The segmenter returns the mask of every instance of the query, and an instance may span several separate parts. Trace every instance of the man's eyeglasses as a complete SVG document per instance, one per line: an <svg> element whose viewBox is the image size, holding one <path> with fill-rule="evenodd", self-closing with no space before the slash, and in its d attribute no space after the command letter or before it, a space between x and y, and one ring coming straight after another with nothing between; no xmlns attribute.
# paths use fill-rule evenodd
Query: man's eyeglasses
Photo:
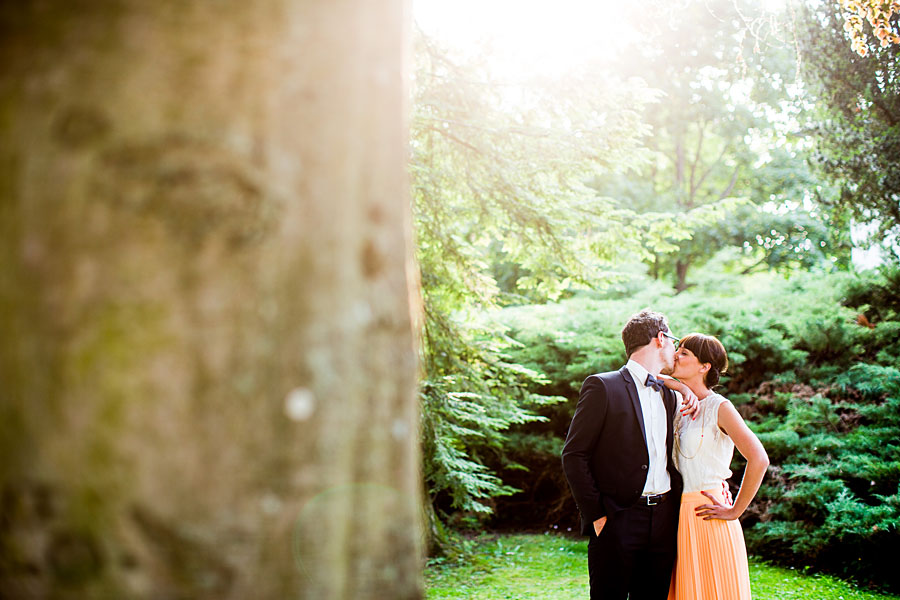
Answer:
<svg viewBox="0 0 900 600"><path fill-rule="evenodd" d="M677 350L680 340L680 339L669 333L664 331L660 331L664 336L669 338L673 340L673 343Z"/></svg>

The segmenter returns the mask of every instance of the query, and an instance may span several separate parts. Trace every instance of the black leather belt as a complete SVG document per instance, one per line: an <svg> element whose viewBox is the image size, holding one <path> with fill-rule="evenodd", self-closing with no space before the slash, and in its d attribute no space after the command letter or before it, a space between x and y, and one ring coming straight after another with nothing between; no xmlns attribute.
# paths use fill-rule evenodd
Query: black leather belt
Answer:
<svg viewBox="0 0 900 600"><path fill-rule="evenodd" d="M653 495L640 496L637 502L637 504L641 506L645 505L648 506L652 506L666 502L670 496L670 492L665 492L665 493Z"/></svg>

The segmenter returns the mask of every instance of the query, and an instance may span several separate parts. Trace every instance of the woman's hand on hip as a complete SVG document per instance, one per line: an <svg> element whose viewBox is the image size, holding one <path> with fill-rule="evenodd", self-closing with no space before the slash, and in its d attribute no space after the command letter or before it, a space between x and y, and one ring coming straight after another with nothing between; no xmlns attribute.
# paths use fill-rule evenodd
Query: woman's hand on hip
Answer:
<svg viewBox="0 0 900 600"><path fill-rule="evenodd" d="M712 502L708 504L701 505L695 508L695 516L708 520L712 519L729 520L735 520L741 515L735 511L734 507L725 505L720 502L710 493L705 491L700 492Z"/></svg>

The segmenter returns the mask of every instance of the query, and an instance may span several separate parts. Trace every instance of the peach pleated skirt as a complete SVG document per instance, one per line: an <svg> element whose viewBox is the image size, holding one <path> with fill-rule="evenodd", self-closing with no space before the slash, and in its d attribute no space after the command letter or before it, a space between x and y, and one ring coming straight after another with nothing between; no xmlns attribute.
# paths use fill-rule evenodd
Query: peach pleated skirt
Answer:
<svg viewBox="0 0 900 600"><path fill-rule="evenodd" d="M669 600L747 600L751 599L747 553L741 525L738 520L727 521L715 519L705 520L695 515L695 507L711 502L701 492L689 492L682 495L677 538L677 553L676 564L668 597ZM708 490L719 502L726 503L721 490Z"/></svg>

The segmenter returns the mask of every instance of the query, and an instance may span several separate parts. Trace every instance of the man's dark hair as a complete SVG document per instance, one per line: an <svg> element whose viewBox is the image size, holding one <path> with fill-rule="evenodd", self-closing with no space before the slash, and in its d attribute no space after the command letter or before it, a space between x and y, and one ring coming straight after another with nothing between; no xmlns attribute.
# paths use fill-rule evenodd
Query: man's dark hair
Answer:
<svg viewBox="0 0 900 600"><path fill-rule="evenodd" d="M644 309L630 318L622 329L622 339L625 346L627 356L630 357L633 352L649 343L660 331L668 332L669 330L665 316L660 313Z"/></svg>

